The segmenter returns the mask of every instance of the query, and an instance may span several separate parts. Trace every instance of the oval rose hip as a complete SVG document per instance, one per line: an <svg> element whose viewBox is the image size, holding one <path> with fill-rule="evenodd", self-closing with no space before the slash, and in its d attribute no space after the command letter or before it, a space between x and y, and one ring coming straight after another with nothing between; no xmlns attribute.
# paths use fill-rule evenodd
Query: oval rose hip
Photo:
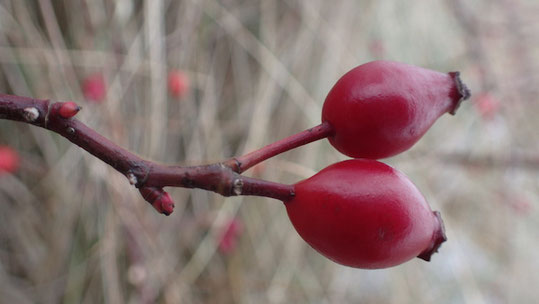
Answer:
<svg viewBox="0 0 539 304"><path fill-rule="evenodd" d="M461 101L470 97L469 91L460 81L458 72L442 73L401 63L388 61L374 61L356 67L339 79L326 98L322 112L322 122L327 122L333 127L333 134L328 137L331 144L341 152L351 157L377 159L392 156L408 149L422 137L439 116L447 112L454 114Z"/></svg>
<svg viewBox="0 0 539 304"><path fill-rule="evenodd" d="M355 159L333 164L310 178L295 184L295 198L285 203L290 220L302 238L321 254L338 263L351 267L375 269L395 266L415 257L419 257L428 261L430 257L446 239L441 219L438 212L432 212L421 193L405 175L389 166L375 160Z"/></svg>

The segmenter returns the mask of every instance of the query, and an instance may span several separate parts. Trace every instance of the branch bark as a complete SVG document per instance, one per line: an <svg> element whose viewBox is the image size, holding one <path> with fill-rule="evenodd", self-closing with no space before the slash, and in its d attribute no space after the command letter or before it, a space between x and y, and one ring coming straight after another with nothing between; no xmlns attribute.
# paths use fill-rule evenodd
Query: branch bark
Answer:
<svg viewBox="0 0 539 304"><path fill-rule="evenodd" d="M60 113L60 109L66 103L32 98L0 94L0 119L7 119L27 123L50 130L59 134L111 166L126 177L131 184L140 189L160 189L167 186L190 188L197 188L212 191L224 196L249 195L268 197L287 202L294 196L294 186L277 183L243 176L233 168L222 163L186 167L164 165L143 159L112 142L78 120L74 118L64 118ZM159 212L168 214L154 205ZM146 195L145 199L153 205L154 201L150 201ZM154 196L151 200L157 200Z"/></svg>

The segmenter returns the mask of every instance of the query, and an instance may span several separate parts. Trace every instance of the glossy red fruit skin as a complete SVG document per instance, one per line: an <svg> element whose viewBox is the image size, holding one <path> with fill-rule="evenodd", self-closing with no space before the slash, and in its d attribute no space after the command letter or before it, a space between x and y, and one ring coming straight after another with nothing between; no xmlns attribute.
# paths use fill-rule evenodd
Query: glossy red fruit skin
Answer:
<svg viewBox="0 0 539 304"><path fill-rule="evenodd" d="M285 203L290 220L302 238L321 254L340 264L357 268L374 269L395 266L418 256L429 261L430 257L446 239L439 213L432 212L424 197L405 175L389 166L375 160L355 159L341 162L329 166L310 178L295 184L295 198Z"/></svg>
<svg viewBox="0 0 539 304"><path fill-rule="evenodd" d="M343 154L356 158L378 159L392 156L408 149L419 140L439 117L446 112L454 114L462 100L469 98L469 90L463 85L458 76L458 72L442 73L392 61L374 61L356 67L339 79L327 96L322 109L322 122L328 122L334 129L333 135L328 138L331 144Z"/></svg>

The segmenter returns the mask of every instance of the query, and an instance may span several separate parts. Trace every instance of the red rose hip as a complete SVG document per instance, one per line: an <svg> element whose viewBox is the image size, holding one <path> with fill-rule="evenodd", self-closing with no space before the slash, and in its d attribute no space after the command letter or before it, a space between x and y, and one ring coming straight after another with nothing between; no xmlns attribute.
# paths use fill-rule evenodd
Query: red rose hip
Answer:
<svg viewBox="0 0 539 304"><path fill-rule="evenodd" d="M460 81L458 72L442 73L401 63L388 61L374 61L356 67L339 79L326 98L322 112L322 121L331 124L334 133L328 138L331 144L342 153L355 158L379 159L395 155L408 149L415 144L441 115L447 112L454 114L462 100L469 98L470 92Z"/></svg>
<svg viewBox="0 0 539 304"><path fill-rule="evenodd" d="M364 159L356 159L340 162L329 166L310 178L295 184L295 198L285 203L290 220L302 238L316 250L333 261L351 267L374 269L395 266L418 256L428 261L432 255L446 239L441 219L438 212L433 213L422 195L414 185L405 175L389 166L377 161Z"/></svg>

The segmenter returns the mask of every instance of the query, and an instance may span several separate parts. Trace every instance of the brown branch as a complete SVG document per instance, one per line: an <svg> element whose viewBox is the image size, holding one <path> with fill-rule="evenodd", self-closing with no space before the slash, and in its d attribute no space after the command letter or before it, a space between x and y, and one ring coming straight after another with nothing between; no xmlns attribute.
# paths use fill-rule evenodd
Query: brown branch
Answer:
<svg viewBox="0 0 539 304"><path fill-rule="evenodd" d="M111 166L125 176L129 182L146 193L159 193L155 195L143 195L157 210L168 215L172 210L167 211L160 206L155 206L154 201L162 199L162 187L169 186L204 189L215 192L224 196L249 195L268 197L284 201L291 199L294 195L294 185L286 185L242 176L229 167L221 163L189 167L175 166L168 166L145 160L115 144L78 120L60 115L60 108L66 103L24 97L0 94L0 119L8 119L27 123L56 132Z"/></svg>

